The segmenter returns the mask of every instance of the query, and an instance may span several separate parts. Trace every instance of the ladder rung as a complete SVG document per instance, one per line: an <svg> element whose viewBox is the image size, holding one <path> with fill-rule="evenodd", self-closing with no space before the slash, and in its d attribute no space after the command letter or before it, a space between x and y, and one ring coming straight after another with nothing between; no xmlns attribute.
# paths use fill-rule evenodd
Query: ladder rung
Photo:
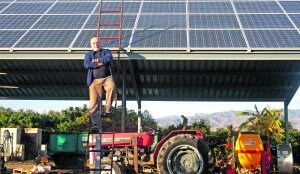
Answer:
<svg viewBox="0 0 300 174"><path fill-rule="evenodd" d="M100 26L120 26L120 23L103 23L105 24L100 24Z"/></svg>
<svg viewBox="0 0 300 174"><path fill-rule="evenodd" d="M121 13L121 10L100 10L100 13Z"/></svg>
<svg viewBox="0 0 300 174"><path fill-rule="evenodd" d="M100 39L105 40L116 40L120 38L118 37L101 37L98 39L102 40Z"/></svg>
<svg viewBox="0 0 300 174"><path fill-rule="evenodd" d="M95 147L96 144L94 143L83 143L83 146L86 147L86 146L91 147Z"/></svg>

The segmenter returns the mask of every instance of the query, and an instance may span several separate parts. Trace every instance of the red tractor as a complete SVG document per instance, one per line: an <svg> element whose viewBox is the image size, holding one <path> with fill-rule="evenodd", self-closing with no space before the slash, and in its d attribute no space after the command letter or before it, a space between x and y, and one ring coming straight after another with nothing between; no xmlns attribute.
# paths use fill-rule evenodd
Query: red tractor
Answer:
<svg viewBox="0 0 300 174"><path fill-rule="evenodd" d="M149 173L172 174L203 174L212 173L214 165L214 161L212 155L211 150L205 140L205 134L199 130L174 130L157 143L154 143L154 134L152 131L139 133L135 132L131 133L115 133L114 142L114 147L112 148L113 133L104 133L100 135L102 140L101 153L101 168L107 169L112 167L112 173L118 174L129 173ZM88 163L91 170L97 164L97 154L96 150L88 150L89 158ZM100 134L93 134L89 139L90 144L95 143L96 138Z"/></svg>

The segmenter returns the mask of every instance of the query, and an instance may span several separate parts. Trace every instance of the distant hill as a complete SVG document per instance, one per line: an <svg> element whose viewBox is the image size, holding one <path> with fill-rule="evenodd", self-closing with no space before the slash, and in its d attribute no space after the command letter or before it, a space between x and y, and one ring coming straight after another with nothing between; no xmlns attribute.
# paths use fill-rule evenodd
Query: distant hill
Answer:
<svg viewBox="0 0 300 174"><path fill-rule="evenodd" d="M211 124L213 129L220 128L225 128L229 125L232 124L234 128L237 128L246 118L247 117L236 116L236 113L240 111L228 111L226 112L220 112L205 114L207 113L197 113L192 116L185 116L188 118L189 124L191 124L196 121L203 118L209 120ZM166 127L170 125L176 125L181 124L182 120L180 115L171 115L173 116L168 116L160 118L157 118L156 120L159 126L164 127ZM296 109L298 110L289 110L289 122L291 122L294 128L300 130L300 109Z"/></svg>

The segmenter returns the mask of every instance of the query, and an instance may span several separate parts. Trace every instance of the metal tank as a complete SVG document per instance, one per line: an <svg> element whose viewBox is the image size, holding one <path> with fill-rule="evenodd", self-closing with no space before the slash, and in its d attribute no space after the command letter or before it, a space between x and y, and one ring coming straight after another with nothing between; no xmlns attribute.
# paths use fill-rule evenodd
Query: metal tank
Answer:
<svg viewBox="0 0 300 174"><path fill-rule="evenodd" d="M293 172L293 157L291 144L280 144L282 145L277 145L277 159L278 169L278 173L283 174L292 174Z"/></svg>

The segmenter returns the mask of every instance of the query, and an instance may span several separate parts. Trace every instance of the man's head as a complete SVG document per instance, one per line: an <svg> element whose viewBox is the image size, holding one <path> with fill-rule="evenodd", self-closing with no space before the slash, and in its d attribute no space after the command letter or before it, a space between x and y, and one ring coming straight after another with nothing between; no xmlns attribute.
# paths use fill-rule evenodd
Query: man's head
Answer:
<svg viewBox="0 0 300 174"><path fill-rule="evenodd" d="M91 47L94 51L98 51L100 48L99 40L98 37L93 37L90 42L91 46Z"/></svg>

